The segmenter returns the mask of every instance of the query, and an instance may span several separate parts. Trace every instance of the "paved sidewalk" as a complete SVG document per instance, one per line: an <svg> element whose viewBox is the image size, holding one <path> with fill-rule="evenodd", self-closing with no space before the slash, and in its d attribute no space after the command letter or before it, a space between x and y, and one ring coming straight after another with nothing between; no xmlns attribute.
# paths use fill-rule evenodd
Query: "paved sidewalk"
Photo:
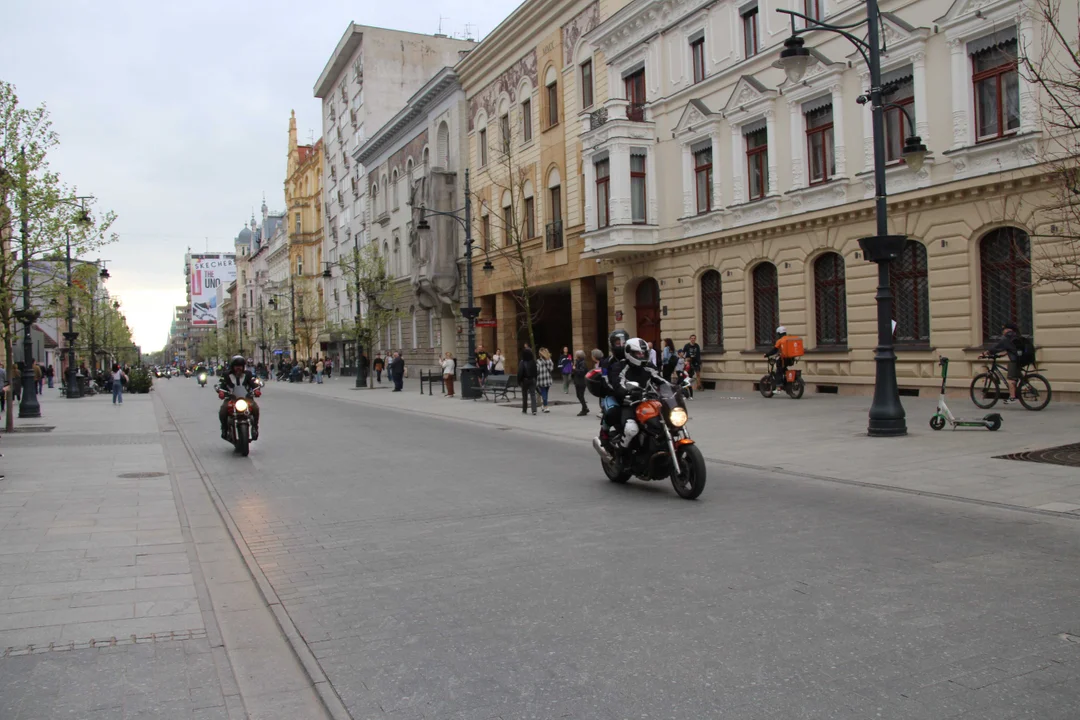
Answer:
<svg viewBox="0 0 1080 720"><path fill-rule="evenodd" d="M927 425L936 408L936 398L903 398L909 430L907 437L884 439L865 436L870 398L809 394L797 402L785 396L766 400L756 393L701 391L690 405L690 431L710 460L853 483L861 483L1060 513L1080 514L1080 468L994 458L999 455L1075 443L1080 439L1080 405L1053 401L1043 412L1030 412L1017 405L995 407L1005 418L1002 429L994 433L981 428L933 431ZM420 394L418 379L406 379L405 392L393 393L388 389L356 390L352 377L319 384L270 383L268 392L306 392L337 398L374 408L390 407L451 420L485 423L587 441L596 433L597 417L575 417L579 408L573 395L564 395L560 383L552 387L551 400L567 402L540 416L523 416L518 403L512 405L444 398L436 386L435 397ZM958 416L980 417L987 412L974 407L965 390L949 390L950 409ZM723 479L714 476L709 482L714 489ZM590 395L590 404L595 410L597 403Z"/></svg>
<svg viewBox="0 0 1080 720"><path fill-rule="evenodd" d="M268 704L243 693L247 672L254 663L279 670L275 678L261 681L280 690L302 671L274 659L293 659L238 554L232 566L224 562L235 549L197 474L176 474L177 459L167 453L180 439L158 430L164 412L149 395L126 397L123 406L113 406L105 396L66 401L50 390L43 399L43 419L15 423L23 432L3 435L0 490L0 719L9 720L173 718L191 720L322 716L318 705L311 714L255 712ZM247 628L262 627L262 637L226 644L221 637L235 638L238 625L219 624L214 609L235 609L240 598L270 620L269 630L246 617ZM243 650L262 654L245 666ZM190 482L183 498L175 490L185 478Z"/></svg>

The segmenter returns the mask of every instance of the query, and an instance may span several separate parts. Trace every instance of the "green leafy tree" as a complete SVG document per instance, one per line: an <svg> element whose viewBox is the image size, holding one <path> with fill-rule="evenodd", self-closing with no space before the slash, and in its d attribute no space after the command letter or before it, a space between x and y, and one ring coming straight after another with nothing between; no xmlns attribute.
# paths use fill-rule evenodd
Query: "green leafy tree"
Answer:
<svg viewBox="0 0 1080 720"><path fill-rule="evenodd" d="M362 247L354 247L351 254L343 255L338 262L347 281L347 297L355 305L358 293L363 311L351 321L342 323L342 328L353 340L357 348L357 364L359 368L359 348L369 352L388 327L403 315L398 308L400 288L388 271L386 258L379 253L376 243L370 243ZM369 386L373 386L373 374L369 373Z"/></svg>

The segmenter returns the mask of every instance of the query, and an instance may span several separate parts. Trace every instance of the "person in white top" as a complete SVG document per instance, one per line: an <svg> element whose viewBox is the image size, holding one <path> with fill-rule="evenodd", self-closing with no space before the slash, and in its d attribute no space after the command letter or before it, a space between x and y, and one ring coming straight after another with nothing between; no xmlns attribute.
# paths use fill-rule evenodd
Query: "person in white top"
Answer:
<svg viewBox="0 0 1080 720"><path fill-rule="evenodd" d="M441 362L446 397L454 397L454 383L456 367L456 363L451 352L446 352L444 360Z"/></svg>
<svg viewBox="0 0 1080 720"><path fill-rule="evenodd" d="M127 381L127 377L118 364L114 364L110 375L112 387L112 400L113 404L122 404L123 400L123 384Z"/></svg>
<svg viewBox="0 0 1080 720"><path fill-rule="evenodd" d="M505 358L500 349L497 348L491 359L492 361L492 375L503 375L505 372Z"/></svg>

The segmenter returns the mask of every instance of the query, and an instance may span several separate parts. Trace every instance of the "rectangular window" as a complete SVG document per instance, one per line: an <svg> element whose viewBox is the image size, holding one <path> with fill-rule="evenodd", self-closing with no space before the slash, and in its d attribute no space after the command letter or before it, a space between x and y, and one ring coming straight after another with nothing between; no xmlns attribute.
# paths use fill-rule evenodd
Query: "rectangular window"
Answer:
<svg viewBox="0 0 1080 720"><path fill-rule="evenodd" d="M767 128L762 128L745 135L748 172L749 201L763 198L767 192L768 182L768 159Z"/></svg>
<svg viewBox="0 0 1080 720"><path fill-rule="evenodd" d="M823 0L803 0L803 14L810 18L810 19L820 21L823 17ZM813 26L813 23L807 23L808 26Z"/></svg>
<svg viewBox="0 0 1080 720"><path fill-rule="evenodd" d="M706 213L711 211L711 202L713 178L712 173L712 151L709 146L694 152L696 209L698 214Z"/></svg>
<svg viewBox="0 0 1080 720"><path fill-rule="evenodd" d="M704 38L703 36L690 43L693 71L693 81L695 84L704 80L706 75L705 66L705 49Z"/></svg>
<svg viewBox="0 0 1080 720"><path fill-rule="evenodd" d="M632 220L633 224L645 224L647 220L646 156L642 154L632 154L630 158L631 173L631 200Z"/></svg>
<svg viewBox="0 0 1080 720"><path fill-rule="evenodd" d="M524 200L525 223L526 239L530 239L536 236L535 209L534 197L529 197Z"/></svg>
<svg viewBox="0 0 1080 720"><path fill-rule="evenodd" d="M624 82L625 97L628 101L627 111L627 118L632 121L640 122L644 121L644 107L646 100L645 70L641 69L625 77Z"/></svg>
<svg viewBox="0 0 1080 720"><path fill-rule="evenodd" d="M598 228L603 228L608 227L610 223L609 208L610 194L609 175L609 161L605 159L600 161L595 164L596 181L597 191L597 222Z"/></svg>
<svg viewBox="0 0 1080 720"><path fill-rule="evenodd" d="M547 226L546 250L552 250L562 249L563 245L562 220L561 209L561 190L560 186L549 187L549 196L551 211L551 221Z"/></svg>
<svg viewBox="0 0 1080 720"><path fill-rule="evenodd" d="M895 162L902 161L902 153L905 141L908 136L916 134L914 130L910 125L904 111L897 107L887 107L884 111L884 124L887 162ZM896 106L901 106L913 116L915 112L912 77L908 76L892 83L886 84L882 92L884 102Z"/></svg>
<svg viewBox="0 0 1080 720"><path fill-rule="evenodd" d="M480 166L482 167L487 165L488 158L487 157L487 133L486 128L480 130L478 136L478 151Z"/></svg>
<svg viewBox="0 0 1080 720"><path fill-rule="evenodd" d="M1018 74L1017 67L1017 40L1013 39L975 53L972 57L977 137L977 141L991 140L1010 134L1020 127Z"/></svg>
<svg viewBox="0 0 1080 720"><path fill-rule="evenodd" d="M741 14L742 19L744 42L744 49L745 57L749 58L757 54L759 50L758 37L758 8L756 2L754 5L743 10Z"/></svg>
<svg viewBox="0 0 1080 720"><path fill-rule="evenodd" d="M557 125L559 120L558 97L558 82L553 82L546 87L548 111L548 128Z"/></svg>
<svg viewBox="0 0 1080 720"><path fill-rule="evenodd" d="M532 124L531 103L531 99L527 99L521 104L522 124L522 134L523 142L527 143L532 140Z"/></svg>
<svg viewBox="0 0 1080 720"><path fill-rule="evenodd" d="M500 136L501 146L504 153L508 153L510 148L511 136L509 115L507 114L500 117Z"/></svg>
<svg viewBox="0 0 1080 720"><path fill-rule="evenodd" d="M561 190L560 186L555 186L549 189L549 196L551 211L551 216L552 222L561 222L562 218L561 211Z"/></svg>
<svg viewBox="0 0 1080 720"><path fill-rule="evenodd" d="M810 184L816 184L828 181L835 175L835 165L832 104L807 112L805 116L809 166Z"/></svg>
<svg viewBox="0 0 1080 720"><path fill-rule="evenodd" d="M580 69L582 100L582 109L590 108L594 102L594 87L592 61L590 59L581 64Z"/></svg>
<svg viewBox="0 0 1080 720"><path fill-rule="evenodd" d="M481 240L483 249L488 251L491 247L490 243L491 233L490 216L484 214L481 218L481 232L482 236Z"/></svg>

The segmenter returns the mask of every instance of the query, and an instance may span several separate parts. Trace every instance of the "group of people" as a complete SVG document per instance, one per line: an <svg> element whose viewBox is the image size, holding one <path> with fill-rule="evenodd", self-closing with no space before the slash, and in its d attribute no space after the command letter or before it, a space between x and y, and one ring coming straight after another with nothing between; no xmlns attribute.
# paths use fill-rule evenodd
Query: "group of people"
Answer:
<svg viewBox="0 0 1080 720"><path fill-rule="evenodd" d="M288 361L283 358L278 361L276 379L280 381L297 382L302 382L306 381L311 383L322 384L325 378L329 379L332 375L334 367L333 359L316 357L302 363L296 360ZM255 374L264 379L269 376L269 372L263 369L261 363L256 366Z"/></svg>

